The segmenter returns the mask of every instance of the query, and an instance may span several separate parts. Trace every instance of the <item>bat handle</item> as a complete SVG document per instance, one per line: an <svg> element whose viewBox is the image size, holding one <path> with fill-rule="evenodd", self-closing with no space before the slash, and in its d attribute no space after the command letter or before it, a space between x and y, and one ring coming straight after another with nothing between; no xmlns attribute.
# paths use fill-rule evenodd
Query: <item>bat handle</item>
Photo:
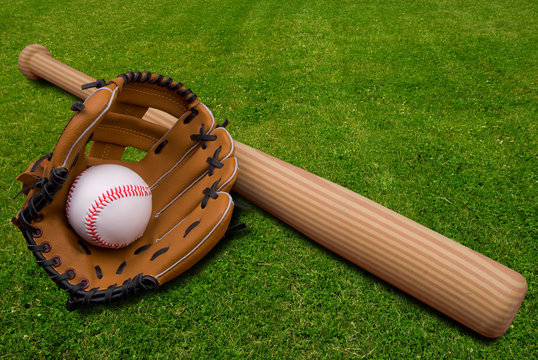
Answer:
<svg viewBox="0 0 538 360"><path fill-rule="evenodd" d="M94 82L96 79L81 72L53 58L47 48L38 44L33 44L24 48L18 58L18 65L21 72L28 78L32 80L44 79L53 84L82 99L85 99L96 89L92 88L85 90L81 90L81 85ZM171 127L177 119L164 112L150 108L143 117L143 119L156 124Z"/></svg>
<svg viewBox="0 0 538 360"><path fill-rule="evenodd" d="M83 99L84 99L90 94L92 90L82 90L79 85L95 81L95 79L54 59L47 48L38 44L33 44L24 48L20 54L18 60L18 65L21 72L28 78L32 80L44 79L69 92Z"/></svg>

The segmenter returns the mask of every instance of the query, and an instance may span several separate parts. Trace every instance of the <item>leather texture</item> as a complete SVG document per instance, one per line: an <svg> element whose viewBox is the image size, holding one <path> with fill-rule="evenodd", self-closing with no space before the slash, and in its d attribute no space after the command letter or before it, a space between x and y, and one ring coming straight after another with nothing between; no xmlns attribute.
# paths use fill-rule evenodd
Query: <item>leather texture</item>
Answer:
<svg viewBox="0 0 538 360"><path fill-rule="evenodd" d="M137 292L137 287L108 294L113 290L129 285L135 277L156 280L155 286L169 281L188 269L208 253L223 236L229 225L234 205L229 193L238 175L237 161L234 155L234 142L226 129L217 126L211 111L189 90L182 85L160 75L136 72L123 74L95 91L85 101L82 110L76 112L65 128L50 158L31 165L18 179L27 187L36 186L28 191L22 210L37 205L29 203L31 199L44 191L39 181L46 182L55 170L67 169L67 178L49 203L39 209L39 215L22 222L21 213L13 220L23 231L29 247L52 279L71 294L71 308L94 303L108 303ZM65 206L71 183L85 168L99 164L117 164L130 168L142 177L152 190L152 212L150 221L142 237L125 248L117 249L102 248L83 242L66 221ZM141 119L149 107L164 111L179 119L170 129ZM140 161L121 160L128 146L146 152ZM61 277L61 284L56 274L68 274L69 278ZM128 227L129 223L117 225Z"/></svg>

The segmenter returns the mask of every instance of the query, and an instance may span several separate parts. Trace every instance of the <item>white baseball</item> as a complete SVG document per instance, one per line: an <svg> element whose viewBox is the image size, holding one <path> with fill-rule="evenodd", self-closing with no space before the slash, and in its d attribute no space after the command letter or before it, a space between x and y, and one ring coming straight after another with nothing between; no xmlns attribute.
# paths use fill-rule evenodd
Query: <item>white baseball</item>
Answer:
<svg viewBox="0 0 538 360"><path fill-rule="evenodd" d="M97 246L112 248L119 248L127 246L142 236L150 219L152 209L151 190L142 178L136 173L126 167L110 164L92 166L80 174L74 181L69 192L66 207L66 216L73 229L85 240Z"/></svg>

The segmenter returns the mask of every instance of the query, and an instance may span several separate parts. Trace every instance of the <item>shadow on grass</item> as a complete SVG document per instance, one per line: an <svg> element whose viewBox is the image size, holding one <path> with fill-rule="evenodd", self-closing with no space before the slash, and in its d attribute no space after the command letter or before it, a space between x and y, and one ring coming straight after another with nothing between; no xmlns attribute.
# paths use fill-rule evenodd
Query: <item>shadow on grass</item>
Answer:
<svg viewBox="0 0 538 360"><path fill-rule="evenodd" d="M27 81L29 85L33 88L35 88L40 91L45 89L52 92L57 95L62 96L66 95L74 99L78 99L79 98L72 94L53 84L46 80L42 79L33 80L29 79L26 78L25 81Z"/></svg>
<svg viewBox="0 0 538 360"><path fill-rule="evenodd" d="M428 316L436 318L440 321L449 324L451 328L459 332L461 335L468 336L483 344L493 344L497 339L488 338L481 335L460 323L403 291L387 282L366 271L350 261L334 253L291 227L282 221L261 209L258 210L266 217L271 217L278 226L286 227L292 231L296 237L301 239L309 244L336 262L344 263L349 271L355 271L359 273L371 283L378 285L388 292L396 294L409 303L415 308L425 312ZM234 194L234 199L247 203L253 208L256 208L255 205L250 204L247 200L238 195ZM211 258L218 253L216 250L211 256ZM218 246L227 246L220 244Z"/></svg>
<svg viewBox="0 0 538 360"><path fill-rule="evenodd" d="M298 236L309 242L317 249L324 253L336 262L343 262L350 271L356 271L373 284L379 285L383 290L392 294L395 294L403 299L407 302L413 305L414 308L419 309L427 314L426 316L433 317L450 325L450 327L459 332L461 335L468 336L483 344L489 344L493 343L498 339L492 339L481 335L439 311L426 304L389 283L372 274L346 259L336 254L312 240L302 234L294 229L290 228ZM288 225L280 221L283 227Z"/></svg>

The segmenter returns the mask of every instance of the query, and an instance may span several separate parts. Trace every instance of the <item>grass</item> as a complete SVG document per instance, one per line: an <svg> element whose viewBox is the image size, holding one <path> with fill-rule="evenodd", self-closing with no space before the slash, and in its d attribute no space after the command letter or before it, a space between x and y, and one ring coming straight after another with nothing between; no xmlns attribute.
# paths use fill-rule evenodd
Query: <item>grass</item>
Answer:
<svg viewBox="0 0 538 360"><path fill-rule="evenodd" d="M5 358L179 358L214 359L244 358L307 359L332 358L507 358L520 359L537 357L536 271L537 65L537 7L534 1L285 1L120 2L112 1L8 1L1 9L0 139L0 179L4 194L2 198L0 305L0 357ZM184 275L148 296L106 308L102 307L70 313L63 308L66 297L36 265L19 232L8 222L21 206L22 199L11 200L20 187L13 179L33 161L51 150L70 116L73 97L45 82L25 80L16 65L19 52L31 42L46 45L57 59L95 77L110 79L125 71L144 70L166 74L192 87L220 120L229 117L234 138L349 188L524 274L530 289L508 333L496 340L487 340L319 246L257 208L238 213L235 221L246 221L248 229L220 243L209 256Z"/></svg>

